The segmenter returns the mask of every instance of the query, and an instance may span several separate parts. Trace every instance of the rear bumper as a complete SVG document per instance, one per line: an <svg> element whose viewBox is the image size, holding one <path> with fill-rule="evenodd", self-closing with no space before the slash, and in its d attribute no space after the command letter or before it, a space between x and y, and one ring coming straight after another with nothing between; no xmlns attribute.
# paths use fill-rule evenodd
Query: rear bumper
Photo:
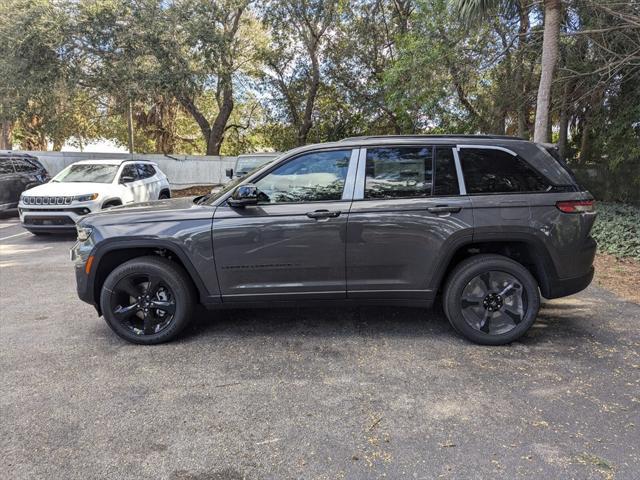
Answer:
<svg viewBox="0 0 640 480"><path fill-rule="evenodd" d="M589 272L581 276L567 279L557 279L551 282L550 283L548 291L544 294L545 298L550 299L558 298L568 296L579 292L585 289L592 281L594 274L594 268L592 265Z"/></svg>
<svg viewBox="0 0 640 480"><path fill-rule="evenodd" d="M577 293L585 289L592 281L594 274L593 262L596 254L597 244L593 238L588 237L581 248L576 248L572 251L563 255L563 264L570 263L574 270L582 273L568 277L563 277L551 276L548 280L546 287L542 293L545 298L550 299L562 297Z"/></svg>

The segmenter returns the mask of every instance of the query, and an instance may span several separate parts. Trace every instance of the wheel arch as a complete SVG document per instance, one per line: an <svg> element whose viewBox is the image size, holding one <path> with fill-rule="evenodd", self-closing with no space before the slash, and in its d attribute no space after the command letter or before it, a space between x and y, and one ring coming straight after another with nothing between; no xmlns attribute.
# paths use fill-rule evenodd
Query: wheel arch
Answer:
<svg viewBox="0 0 640 480"><path fill-rule="evenodd" d="M111 204L111 206L119 206L123 205L121 198L117 197L112 197L108 198L102 202L101 209L104 209L106 205Z"/></svg>
<svg viewBox="0 0 640 480"><path fill-rule="evenodd" d="M442 259L431 287L435 291L441 290L450 273L462 260L481 253L490 253L502 255L520 263L531 273L538 283L543 296L550 298L553 282L557 277L550 254L541 241L530 235L512 235L501 238L479 238L475 235L473 239L468 238L464 241L454 245Z"/></svg>
<svg viewBox="0 0 640 480"><path fill-rule="evenodd" d="M144 256L156 255L170 260L181 266L191 280L202 304L219 303L219 296L211 295L198 272L189 259L180 248L168 241L148 239L150 240L125 240L107 241L95 249L91 254L94 258L92 271L89 280L89 288L92 293L93 302L100 314L99 299L102 286L107 277L115 267L127 261Z"/></svg>

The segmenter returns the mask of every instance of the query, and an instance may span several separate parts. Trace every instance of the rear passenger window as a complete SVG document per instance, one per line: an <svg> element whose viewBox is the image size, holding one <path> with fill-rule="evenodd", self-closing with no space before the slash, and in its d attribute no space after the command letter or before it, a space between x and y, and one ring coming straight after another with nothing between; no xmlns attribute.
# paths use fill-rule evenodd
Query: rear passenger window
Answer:
<svg viewBox="0 0 640 480"><path fill-rule="evenodd" d="M364 198L369 199L392 198L405 198L430 196L432 189L432 162L433 147L398 147L380 148L368 148L366 158L366 173Z"/></svg>
<svg viewBox="0 0 640 480"><path fill-rule="evenodd" d="M467 193L472 194L497 193L535 192L548 190L549 183L537 172L521 159L501 150L474 148L462 148L460 152L460 157Z"/></svg>
<svg viewBox="0 0 640 480"><path fill-rule="evenodd" d="M459 195L459 186L452 147L436 147L434 182L435 182L433 196L446 196Z"/></svg>

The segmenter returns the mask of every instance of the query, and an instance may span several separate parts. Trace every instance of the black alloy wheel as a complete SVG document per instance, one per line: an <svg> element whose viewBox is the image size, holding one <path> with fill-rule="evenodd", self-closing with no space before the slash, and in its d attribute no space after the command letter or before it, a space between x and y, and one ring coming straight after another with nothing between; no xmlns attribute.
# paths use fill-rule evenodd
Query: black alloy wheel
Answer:
<svg viewBox="0 0 640 480"><path fill-rule="evenodd" d="M134 274L121 279L114 285L110 299L111 314L126 328L136 335L155 335L168 326L173 319L176 311L175 297L169 286L160 277L150 274Z"/></svg>
<svg viewBox="0 0 640 480"><path fill-rule="evenodd" d="M112 271L104 282L100 297L100 304L105 319L113 331L127 341L140 344L156 344L175 339L191 320L192 313L196 298L192 281L181 266L165 258L154 256L146 256L127 261Z"/></svg>
<svg viewBox="0 0 640 480"><path fill-rule="evenodd" d="M466 322L473 328L484 333L493 335L506 333L514 329L524 318L527 307L527 297L526 292L518 279L507 272L490 270L476 276L468 282L462 293L461 302L462 315Z"/></svg>
<svg viewBox="0 0 640 480"><path fill-rule="evenodd" d="M468 339L476 343L488 345L500 345L510 343L522 336L535 321L540 305L540 299L537 281L523 265L505 256L493 254L479 254L466 259L456 266L447 279L443 296L443 305L445 313L453 327Z"/></svg>

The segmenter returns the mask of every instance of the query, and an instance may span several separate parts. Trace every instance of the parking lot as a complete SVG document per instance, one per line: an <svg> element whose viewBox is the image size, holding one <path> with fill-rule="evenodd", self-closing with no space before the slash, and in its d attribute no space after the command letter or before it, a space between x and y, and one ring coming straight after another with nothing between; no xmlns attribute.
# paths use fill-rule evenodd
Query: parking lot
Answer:
<svg viewBox="0 0 640 480"><path fill-rule="evenodd" d="M408 308L292 309L202 312L180 341L155 347L133 346L117 338L93 309L76 298L73 268L67 256L74 239L48 236L36 237L22 230L15 217L0 218L0 310L1 372L0 473L8 479L101 478L195 479L332 478L637 478L640 470L640 305L623 301L595 286L576 296L544 303L537 324L523 340L506 347L479 347L457 336L441 313Z"/></svg>

